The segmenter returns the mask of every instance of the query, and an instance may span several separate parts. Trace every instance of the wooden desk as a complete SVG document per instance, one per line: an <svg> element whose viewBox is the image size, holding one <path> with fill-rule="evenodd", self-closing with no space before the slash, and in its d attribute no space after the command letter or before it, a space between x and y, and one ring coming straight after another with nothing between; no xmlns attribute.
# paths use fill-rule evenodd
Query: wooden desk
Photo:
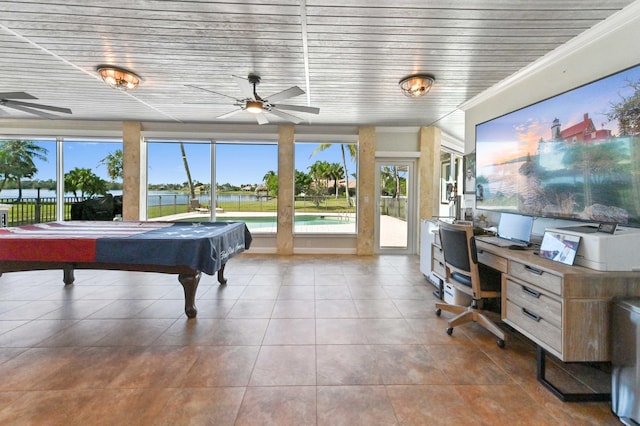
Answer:
<svg viewBox="0 0 640 426"><path fill-rule="evenodd" d="M512 250L477 241L478 261L502 272L502 320L538 345L538 379L560 398L566 401L603 400L607 397L595 398L589 396L601 394L564 394L544 379L545 350L565 362L605 362L611 360L610 317L613 297L640 296L640 272L602 272L578 266L569 266L537 256L533 250Z"/></svg>
<svg viewBox="0 0 640 426"><path fill-rule="evenodd" d="M537 256L532 250L519 251L495 246L477 241L478 261L502 272L502 320L563 361L568 362L595 362L611 360L610 327L611 301L616 296L640 296L640 272L602 272L578 266L569 266Z"/></svg>

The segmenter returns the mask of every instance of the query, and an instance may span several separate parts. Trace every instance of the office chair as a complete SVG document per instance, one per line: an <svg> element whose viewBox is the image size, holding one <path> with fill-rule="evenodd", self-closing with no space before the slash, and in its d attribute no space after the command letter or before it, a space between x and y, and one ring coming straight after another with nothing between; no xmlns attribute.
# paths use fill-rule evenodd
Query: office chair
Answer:
<svg viewBox="0 0 640 426"><path fill-rule="evenodd" d="M436 315L440 316L443 310L457 315L448 321L447 334L452 335L454 327L470 322L476 322L498 337L497 344L501 348L505 346L505 340L506 336L502 330L486 316L485 311L480 310L483 299L492 298L499 298L501 294L501 273L478 263L473 228L469 226L439 222L439 234L445 262L446 282L452 284L457 291L461 291L471 296L472 301L470 306L463 306L444 303L436 303Z"/></svg>

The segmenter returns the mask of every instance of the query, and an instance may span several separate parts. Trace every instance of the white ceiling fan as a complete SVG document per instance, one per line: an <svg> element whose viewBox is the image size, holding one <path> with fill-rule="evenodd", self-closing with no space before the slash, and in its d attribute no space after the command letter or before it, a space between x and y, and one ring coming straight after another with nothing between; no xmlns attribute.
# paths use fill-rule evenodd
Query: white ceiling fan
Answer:
<svg viewBox="0 0 640 426"><path fill-rule="evenodd" d="M72 114L71 109L28 102L24 102L16 99L23 99L34 100L38 98L24 92L0 92L0 106L13 109L32 114L45 118L57 118L56 115L45 112L40 110L44 110L67 114ZM0 115L10 115L5 111L0 108Z"/></svg>
<svg viewBox="0 0 640 426"><path fill-rule="evenodd" d="M305 120L282 110L301 112L315 114L319 114L320 108L295 105L283 104L279 103L280 101L298 96L306 93L300 87L294 86L264 98L258 95L255 87L260 83L261 79L257 74L249 74L248 78L244 78L236 76L232 76L235 80L240 88L243 98L237 98L211 90L192 85L189 86L235 100L233 104L239 108L216 118L220 119L224 119L243 111L246 111L253 114L259 124L268 124L269 122L265 114L266 112L297 124Z"/></svg>

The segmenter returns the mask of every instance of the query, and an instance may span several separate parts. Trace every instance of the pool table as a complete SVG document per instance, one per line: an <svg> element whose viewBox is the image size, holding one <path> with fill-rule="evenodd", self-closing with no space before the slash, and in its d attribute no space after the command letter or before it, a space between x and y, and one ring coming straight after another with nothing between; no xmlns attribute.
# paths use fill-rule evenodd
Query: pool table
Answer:
<svg viewBox="0 0 640 426"><path fill-rule="evenodd" d="M0 273L32 270L63 269L63 282L67 285L74 283L74 269L93 269L139 271L178 274L178 280L184 288L185 300L185 312L188 318L196 317L195 297L201 273L212 275L217 272L219 284L225 284L224 269L228 259L250 248L252 237L244 222L206 222L188 223L184 222L126 221L113 222L97 221L70 221L65 222L53 222L16 227L0 228Z"/></svg>

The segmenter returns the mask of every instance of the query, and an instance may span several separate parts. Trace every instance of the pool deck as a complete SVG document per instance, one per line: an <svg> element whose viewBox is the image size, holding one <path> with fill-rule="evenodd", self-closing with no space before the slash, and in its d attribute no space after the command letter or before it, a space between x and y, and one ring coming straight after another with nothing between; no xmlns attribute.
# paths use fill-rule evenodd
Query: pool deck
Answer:
<svg viewBox="0 0 640 426"><path fill-rule="evenodd" d="M380 217L380 226L382 231L380 237L380 245L384 248L398 248L405 247L407 238L406 237L407 229L406 222L390 216L384 215ZM337 234L354 232L354 223L348 224L314 225L313 226L299 225L295 228L297 232L312 233L335 233ZM209 218L210 214L199 212L189 212L180 214L164 216L152 219L158 221L169 221L200 218ZM273 213L248 212L217 212L215 216L220 218L229 217L256 217L273 216ZM354 215L347 213L330 213L322 214L315 212L313 213L300 213L303 215L316 215L345 217ZM259 232L276 232L276 228L262 227Z"/></svg>

